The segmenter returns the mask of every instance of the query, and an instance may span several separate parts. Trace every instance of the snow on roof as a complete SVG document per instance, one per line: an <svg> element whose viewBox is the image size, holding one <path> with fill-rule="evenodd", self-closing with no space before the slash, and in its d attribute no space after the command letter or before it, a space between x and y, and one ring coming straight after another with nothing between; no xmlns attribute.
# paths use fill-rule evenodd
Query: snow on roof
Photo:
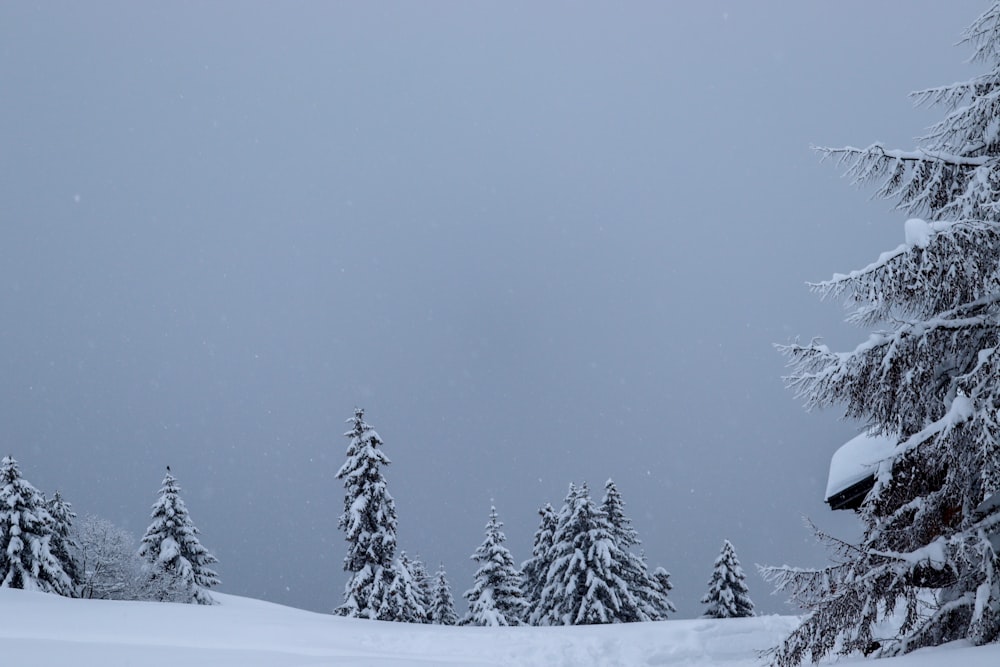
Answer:
<svg viewBox="0 0 1000 667"><path fill-rule="evenodd" d="M898 441L895 436L874 436L867 433L862 433L841 446L833 455L831 459L826 496L828 498L874 474L877 463L889 456Z"/></svg>

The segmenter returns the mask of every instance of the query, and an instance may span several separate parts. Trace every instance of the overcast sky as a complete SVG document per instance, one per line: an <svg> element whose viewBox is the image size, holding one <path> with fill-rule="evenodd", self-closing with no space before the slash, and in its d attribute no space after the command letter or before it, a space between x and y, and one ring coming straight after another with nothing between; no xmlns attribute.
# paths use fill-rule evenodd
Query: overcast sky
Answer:
<svg viewBox="0 0 1000 667"><path fill-rule="evenodd" d="M834 412L807 414L782 384L783 362L772 344L821 334L837 349L851 348L866 335L842 325L843 308L810 295L804 283L860 267L902 242L904 216L854 188L809 146L884 142L906 148L941 112L912 109L907 92L971 76L959 32L987 7L982 1L861 2L242 2L7 2L0 7L0 445L34 485L142 535L166 465L170 463L205 544L218 558L223 591L327 612L342 601L344 540L336 528L344 487L333 477L344 459L346 423L357 404L385 441L390 489L398 505L400 546L435 567L443 560L462 610L491 503L496 503L516 562L528 558L540 504L560 505L570 482L588 482L597 499L608 476L618 483L650 561L671 571L678 617L694 617L723 539L734 542L759 611L790 611L755 574L753 563L819 565L826 559L800 521L804 514L845 538L857 535L855 517L822 504L829 456L860 428Z"/></svg>

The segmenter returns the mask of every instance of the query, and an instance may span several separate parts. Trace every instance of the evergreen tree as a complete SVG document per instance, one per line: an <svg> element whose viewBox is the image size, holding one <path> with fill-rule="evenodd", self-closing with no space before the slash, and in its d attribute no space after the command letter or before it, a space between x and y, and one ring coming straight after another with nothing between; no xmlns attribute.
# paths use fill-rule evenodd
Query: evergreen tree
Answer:
<svg viewBox="0 0 1000 667"><path fill-rule="evenodd" d="M539 510L540 524L535 534L531 558L525 561L521 566L526 606L525 618L527 623L531 625L539 625L538 607L545 584L547 572L551 562L551 553L553 536L557 525L557 516L551 504L547 503Z"/></svg>
<svg viewBox="0 0 1000 667"><path fill-rule="evenodd" d="M379 620L397 620L392 614L395 605L386 599L395 589L397 574L393 567L396 545L397 516L394 502L380 467L389 465L390 461L378 447L383 441L375 430L363 420L363 409L356 409L354 417L348 421L353 427L344 435L351 440L347 450L347 459L336 475L345 485L344 513L339 518L338 527L344 531L348 546L348 552L344 560L344 569L352 574L345 588L344 603L334 611L340 615Z"/></svg>
<svg viewBox="0 0 1000 667"><path fill-rule="evenodd" d="M76 554L79 547L73 536L73 520L77 516L72 510L72 505L63 499L60 493L56 491L52 499L46 501L46 507L52 520L51 527L50 550L60 563L72 582L74 593L78 592L81 581L81 574L77 563Z"/></svg>
<svg viewBox="0 0 1000 667"><path fill-rule="evenodd" d="M180 489L168 466L157 500L152 507L151 521L141 541L137 556L148 564L149 583L158 591L160 600L208 604L215 604L208 589L220 583L216 573L209 567L218 561L200 542L197 536L199 532L192 521L180 493Z"/></svg>
<svg viewBox="0 0 1000 667"><path fill-rule="evenodd" d="M473 588L465 592L464 596L469 602L470 611L462 623L483 626L513 626L522 624L526 607L522 591L521 575L515 567L512 556L504 544L506 540L495 507L491 507L490 519L486 526L486 538L471 558L480 565L475 575Z"/></svg>
<svg viewBox="0 0 1000 667"><path fill-rule="evenodd" d="M423 622L430 623L432 618L430 614L434 591L434 580L427 571L426 567L419 555L410 561L410 572L415 584L417 590L419 602L426 612L426 616Z"/></svg>
<svg viewBox="0 0 1000 667"><path fill-rule="evenodd" d="M668 595L673 586L670 580L670 573L662 567L657 567L652 574L653 589L655 593L654 602L656 614L653 620L665 620L670 613L675 613L676 609Z"/></svg>
<svg viewBox="0 0 1000 667"><path fill-rule="evenodd" d="M754 606L749 596L744 574L732 544L725 539L719 555L715 561L713 574L709 582L709 590L700 601L708 606L703 616L710 618L733 618L754 616Z"/></svg>
<svg viewBox="0 0 1000 667"><path fill-rule="evenodd" d="M381 605L377 612L377 617L381 619L409 623L427 623L427 611L422 599L422 594L419 583L415 579L413 575L412 562L406 559L405 552L401 552L400 558L392 567L392 577L385 595L381 600Z"/></svg>
<svg viewBox="0 0 1000 667"><path fill-rule="evenodd" d="M809 612L801 625L770 655L774 664L788 666L838 653L860 652L891 655L962 638L976 645L995 641L1000 633L1000 569L989 539L998 524L1000 503L982 503L1000 490L997 406L1000 402L1000 223L1000 128L996 101L1000 86L1000 4L994 4L966 30L963 41L987 72L966 81L914 93L917 103L944 105L946 112L912 151L888 150L878 143L866 148L821 149L824 154L840 161L859 184L877 184L876 196L894 200L898 209L923 218L906 221L906 243L864 268L814 286L821 295L846 299L850 322L877 330L851 352L837 354L818 342L783 346L793 372L787 381L809 408L843 404L847 417L860 420L872 433L898 439L892 454L877 465L874 486L858 511L864 530L859 545L820 535L836 552L838 563L822 569L763 568L762 572ZM894 622L895 636L885 637L886 620Z"/></svg>
<svg viewBox="0 0 1000 667"><path fill-rule="evenodd" d="M600 507L601 511L606 515L611 529L612 536L620 548L627 550L641 543L631 521L624 512L624 502L621 495L612 479L608 479L605 484L605 494Z"/></svg>
<svg viewBox="0 0 1000 667"><path fill-rule="evenodd" d="M52 550L51 545L53 520L45 506L44 499L39 491L20 475L16 460L8 456L0 460L0 588L11 588L55 593L71 597L74 592L73 582Z"/></svg>
<svg viewBox="0 0 1000 667"><path fill-rule="evenodd" d="M600 509L607 519L615 543L622 555L623 560L621 564L622 576L628 587L639 603L638 613L631 615L624 615L616 619L622 622L635 622L653 620L665 620L665 610L673 610L673 605L666 597L666 593L657 581L653 580L643 555L632 553L632 548L641 544L637 532L624 511L624 502L613 480L608 479L605 485L605 494Z"/></svg>
<svg viewBox="0 0 1000 667"><path fill-rule="evenodd" d="M628 583L623 577L626 568L627 556L617 545L607 518L592 501L587 484L577 487L571 486L553 538L552 558L538 607L539 625L574 625L623 622L644 619L640 601L629 589Z"/></svg>
<svg viewBox="0 0 1000 667"><path fill-rule="evenodd" d="M458 620L453 597L443 564L441 564L435 576L435 582L430 610L430 620L432 624L447 625L456 625Z"/></svg>

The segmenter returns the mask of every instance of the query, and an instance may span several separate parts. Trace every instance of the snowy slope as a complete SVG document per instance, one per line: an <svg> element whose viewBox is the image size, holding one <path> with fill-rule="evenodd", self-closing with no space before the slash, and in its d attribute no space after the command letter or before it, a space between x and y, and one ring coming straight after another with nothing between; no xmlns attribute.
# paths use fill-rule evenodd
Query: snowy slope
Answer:
<svg viewBox="0 0 1000 667"><path fill-rule="evenodd" d="M758 665L754 652L773 643L794 624L793 618L776 616L730 620L684 620L640 624L561 628L462 628L412 625L343 619L234 596L216 595L222 604L213 607L151 603L71 600L52 595L4 589L0 591L0 654L4 665L96 667L166 667L208 665L215 667L294 667L357 666L390 667L439 665L568 666L578 667L624 665L743 666ZM880 667L928 667L958 660L965 667L994 667L1000 663L1000 647L972 648L955 645L881 663Z"/></svg>

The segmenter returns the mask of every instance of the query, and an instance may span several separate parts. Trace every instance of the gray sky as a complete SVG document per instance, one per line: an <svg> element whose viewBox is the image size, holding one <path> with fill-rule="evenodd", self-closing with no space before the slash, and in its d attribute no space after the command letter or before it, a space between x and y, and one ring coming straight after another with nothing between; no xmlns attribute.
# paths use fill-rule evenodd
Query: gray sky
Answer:
<svg viewBox="0 0 1000 667"><path fill-rule="evenodd" d="M821 334L836 348L852 348L864 335L843 325L840 305L819 302L803 284L863 266L902 241L904 216L850 188L834 166L820 163L808 146L883 142L905 146L941 113L911 108L907 92L971 76L967 50L954 47L962 28L986 8L984 2L471 3L15 2L0 4L0 449L18 459L30 482L142 534L166 464L172 465L204 543L218 556L224 591L327 612L342 600L344 540L336 528L344 491L334 475L344 458L346 421L359 404L385 441L403 548L447 569L457 598L469 587L491 500L498 507L516 561L528 557L541 503L561 504L569 482L588 481L597 498L607 477L616 479L651 562L672 572L679 618L695 616L723 538L735 544L760 611L789 610L753 572L753 563L815 565L826 559L800 522L803 514L847 538L856 532L853 515L829 512L822 503L829 455L858 429L835 412L807 415L780 382L784 363L771 344Z"/></svg>

